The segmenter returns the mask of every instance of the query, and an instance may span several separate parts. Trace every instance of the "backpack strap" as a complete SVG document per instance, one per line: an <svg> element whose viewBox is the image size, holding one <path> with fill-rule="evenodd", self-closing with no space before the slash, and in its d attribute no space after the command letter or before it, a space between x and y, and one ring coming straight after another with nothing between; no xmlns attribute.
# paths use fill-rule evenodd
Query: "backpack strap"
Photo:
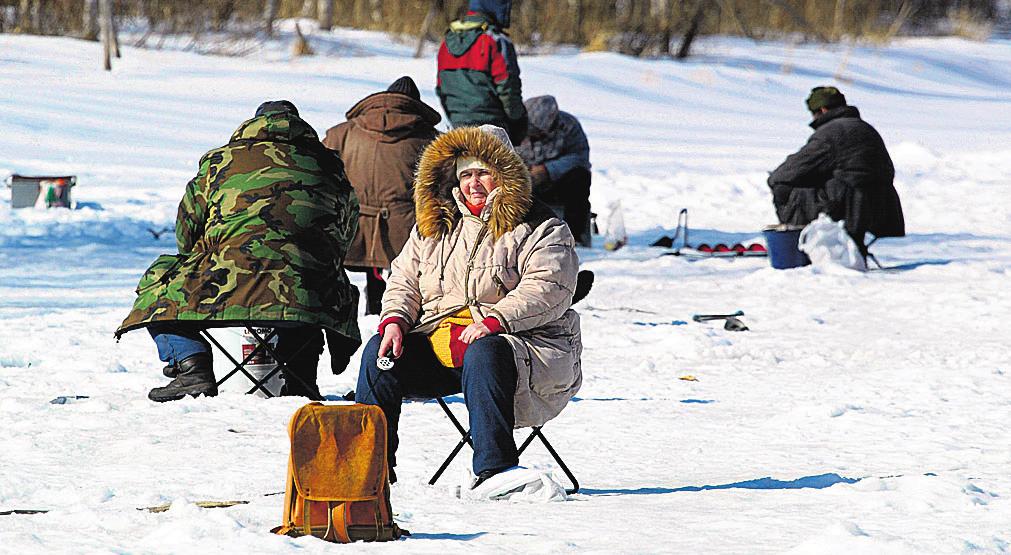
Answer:
<svg viewBox="0 0 1011 555"><path fill-rule="evenodd" d="M335 541L341 543L351 543L352 541L348 533L347 521L348 503L340 503L335 505L333 502L327 502L327 512L328 516L327 529L322 539L329 541Z"/></svg>
<svg viewBox="0 0 1011 555"><path fill-rule="evenodd" d="M310 516L311 502L307 499L303 499L303 535L312 535L311 522Z"/></svg>

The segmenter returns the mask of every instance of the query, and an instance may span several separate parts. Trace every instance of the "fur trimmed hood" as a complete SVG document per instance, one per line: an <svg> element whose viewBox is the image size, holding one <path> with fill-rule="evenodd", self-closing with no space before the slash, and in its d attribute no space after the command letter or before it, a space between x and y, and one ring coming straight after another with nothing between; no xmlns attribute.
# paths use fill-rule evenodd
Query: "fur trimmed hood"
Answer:
<svg viewBox="0 0 1011 555"><path fill-rule="evenodd" d="M422 153L415 178L414 197L418 232L423 237L439 238L449 233L462 214L452 191L459 186L455 171L455 162L458 157L467 156L479 159L489 167L497 185L493 195L489 195L490 211L488 226L495 240L520 225L525 219L533 204L529 171L521 158L510 145L476 127L464 127L451 130L436 139Z"/></svg>

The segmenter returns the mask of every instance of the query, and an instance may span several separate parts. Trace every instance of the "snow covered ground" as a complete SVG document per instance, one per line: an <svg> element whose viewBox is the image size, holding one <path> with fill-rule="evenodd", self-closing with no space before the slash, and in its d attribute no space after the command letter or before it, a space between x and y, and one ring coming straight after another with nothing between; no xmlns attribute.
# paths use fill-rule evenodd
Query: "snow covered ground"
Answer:
<svg viewBox="0 0 1011 555"><path fill-rule="evenodd" d="M1000 553L1011 552L1011 363L1008 356L1011 268L1011 41L976 43L950 39L909 39L884 48L775 44L719 39L702 42L689 62L636 60L605 52L521 58L525 95L552 94L583 122L593 148L594 180L591 201L598 212L620 198L632 242L621 251L581 250L582 263L597 274L595 289L580 306L584 338L584 385L576 400L544 430L581 481L582 491L567 502L542 505L457 500L450 490L470 458L467 450L435 488L426 480L458 438L435 404L406 405L393 506L414 537L398 544L349 546L356 551L441 552ZM146 390L164 382L153 345L144 332L129 333L118 345L111 334L128 311L139 274L158 253L174 251L171 234L151 234L172 225L178 200L202 153L218 145L265 99L290 98L319 133L339 121L354 102L406 73L417 79L425 100L434 105L435 56L414 60L410 48L369 33L342 30L312 37L323 56L290 60L283 44L268 45L240 58L127 48L111 73L100 72L98 44L66 39L0 35L0 177L9 173L79 175L78 210L10 210L6 191L0 207L0 511L48 509L49 513L0 515L0 553L330 552L333 547L310 538L289 539L266 532L280 522L289 417L302 399L259 399L232 391L215 398L153 404ZM764 176L809 136L803 100L811 86L836 83L884 137L894 158L909 237L881 241L874 251L890 271L865 273L770 269L764 259L687 261L647 245L673 230L678 209L690 208L693 242L751 242L775 219ZM740 310L752 331L737 334L690 321L693 313ZM358 360L342 376L321 376L323 393L337 398L355 384ZM194 502L244 499L248 505L202 510ZM523 463L550 468L550 457L535 445ZM167 503L172 510L156 514L135 509ZM361 316L366 335L378 319ZM55 397L88 396L53 405Z"/></svg>

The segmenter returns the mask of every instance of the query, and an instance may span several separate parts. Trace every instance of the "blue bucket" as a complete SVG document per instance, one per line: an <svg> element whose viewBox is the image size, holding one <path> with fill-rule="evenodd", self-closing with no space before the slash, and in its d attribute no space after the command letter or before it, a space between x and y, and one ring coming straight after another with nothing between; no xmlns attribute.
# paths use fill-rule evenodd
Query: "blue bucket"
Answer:
<svg viewBox="0 0 1011 555"><path fill-rule="evenodd" d="M770 263L773 268L780 269L786 269L810 265L811 261L806 254L798 249L798 240L802 227L782 229L786 226L778 226L777 228L764 230L763 232L766 242Z"/></svg>

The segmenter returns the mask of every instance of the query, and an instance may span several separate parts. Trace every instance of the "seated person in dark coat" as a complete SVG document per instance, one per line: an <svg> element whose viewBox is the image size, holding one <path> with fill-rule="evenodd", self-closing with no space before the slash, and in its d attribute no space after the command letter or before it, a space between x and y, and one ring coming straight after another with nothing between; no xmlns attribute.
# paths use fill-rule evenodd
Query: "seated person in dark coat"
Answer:
<svg viewBox="0 0 1011 555"><path fill-rule="evenodd" d="M589 194L591 179L588 142L579 122L573 115L559 110L555 97L548 95L528 99L525 104L529 119L528 135L516 149L530 169L534 196L550 205L563 207L563 217L577 241L584 246L590 246L590 231L587 227L588 217L590 209Z"/></svg>
<svg viewBox="0 0 1011 555"><path fill-rule="evenodd" d="M844 220L846 230L866 256L865 235L868 231L876 237L904 237L904 220L898 195L893 185L894 168L882 138L872 126L861 119L858 109L847 104L844 96L836 87L815 87L805 102L814 117L810 125L815 131L799 151L791 155L769 175L768 181L779 221L788 224L805 225L816 219L819 213L826 213L835 221Z"/></svg>

